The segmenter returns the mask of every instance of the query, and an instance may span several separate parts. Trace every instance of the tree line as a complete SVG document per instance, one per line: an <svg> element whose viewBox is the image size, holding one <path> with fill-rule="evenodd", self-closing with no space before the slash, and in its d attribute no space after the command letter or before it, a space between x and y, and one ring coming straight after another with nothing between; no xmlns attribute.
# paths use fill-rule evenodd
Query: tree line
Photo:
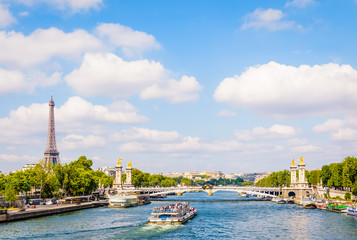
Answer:
<svg viewBox="0 0 357 240"><path fill-rule="evenodd" d="M67 164L43 164L41 161L33 167L29 169L16 171L7 175L0 174L0 193L6 196L6 201L16 201L19 193L24 193L34 190L42 198L63 197L70 196L85 195L90 194L98 188L113 187L114 178L107 175L101 171L95 171L92 169L93 161L84 156L78 157L78 159ZM133 167L132 174L132 182L135 187L170 187L179 185L192 186L203 186L209 184L213 186L220 185L251 185L253 182L244 182L243 178L231 179L212 179L208 180L208 176L202 175L200 180L194 180L186 178L182 176L173 178L167 177L160 174L155 174L145 173ZM127 175L123 173L121 181L124 183Z"/></svg>
<svg viewBox="0 0 357 240"><path fill-rule="evenodd" d="M45 165L41 162L37 164L32 168L23 171L21 170L11 173L6 176L4 174L0 174L0 192L4 193L5 192L6 200L11 201L16 200L16 196L20 193L30 192L31 188L36 190L42 198L46 198L81 195L90 194L100 186L108 187L112 185L114 179L100 171L94 171L91 167L93 163L92 160L86 158L86 156L81 156L77 160L73 161L68 164L57 164L55 165L51 163Z"/></svg>
<svg viewBox="0 0 357 240"><path fill-rule="evenodd" d="M237 186L248 184L252 184L252 182L244 182L243 178L238 178L234 180L232 179L221 179L223 178L206 180L204 179L208 179L208 176L202 175L201 179L195 180L186 178L182 176L172 178L164 176L160 174L156 174L144 173L138 169L133 168L132 173L132 182L135 187L154 187L158 186L165 187L170 187L179 185L179 184L187 186L195 186L199 185L202 186L208 184L215 186L216 185L239 185Z"/></svg>
<svg viewBox="0 0 357 240"><path fill-rule="evenodd" d="M333 188L343 190L351 191L353 195L357 196L357 158L350 156L347 157L339 163L332 163L328 165L323 165L321 170L305 171L305 175L307 180L310 185L316 185L320 184L325 187ZM284 171L274 172L267 177L262 179L255 184L256 186L265 187L279 187L290 186L290 170L282 170ZM297 178L298 176L298 170L297 172Z"/></svg>

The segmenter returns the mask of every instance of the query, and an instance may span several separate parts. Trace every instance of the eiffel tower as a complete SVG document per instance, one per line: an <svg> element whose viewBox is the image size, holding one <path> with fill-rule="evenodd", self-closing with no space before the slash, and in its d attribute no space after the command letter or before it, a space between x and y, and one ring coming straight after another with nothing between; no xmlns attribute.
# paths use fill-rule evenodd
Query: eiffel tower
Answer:
<svg viewBox="0 0 357 240"><path fill-rule="evenodd" d="M44 153L44 161L43 159L44 164L47 164L51 162L51 163L56 164L60 163L59 152L57 149L56 145L55 128L54 109L55 104L51 94L51 99L49 102L49 114L48 133L46 149Z"/></svg>

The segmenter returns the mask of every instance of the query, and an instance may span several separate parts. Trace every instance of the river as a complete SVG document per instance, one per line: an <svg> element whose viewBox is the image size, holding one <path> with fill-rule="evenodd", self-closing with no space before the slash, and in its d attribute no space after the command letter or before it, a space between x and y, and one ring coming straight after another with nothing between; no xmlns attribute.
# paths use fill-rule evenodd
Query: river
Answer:
<svg viewBox="0 0 357 240"><path fill-rule="evenodd" d="M227 239L357 239L357 218L348 215L313 209L305 209L298 205L286 204L278 204L268 201L260 201L250 198L240 198L237 193L227 192L216 192L214 196L209 197L205 192L199 193L188 193L181 196L171 196L159 201L153 201L151 204L134 208L112 209L104 207L84 210L63 214L22 221L0 224L0 239L75 239L79 240L92 239ZM192 207L198 208L198 215L184 225L171 226L163 225L148 225L146 221L154 207L175 202L176 201L188 201Z"/></svg>

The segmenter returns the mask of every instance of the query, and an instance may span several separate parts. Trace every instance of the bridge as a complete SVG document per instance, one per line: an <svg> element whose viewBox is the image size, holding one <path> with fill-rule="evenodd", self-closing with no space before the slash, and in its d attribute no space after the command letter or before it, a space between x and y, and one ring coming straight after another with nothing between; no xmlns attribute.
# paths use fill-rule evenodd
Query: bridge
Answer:
<svg viewBox="0 0 357 240"><path fill-rule="evenodd" d="M117 193L122 194L135 192L139 192L143 194L148 194L151 196L156 196L164 194L168 195L171 194L175 194L181 197L183 193L194 192L199 192L204 191L211 197L215 192L220 191L224 191L237 192L241 194L248 194L252 196L262 197L266 198L267 196L272 198L278 196L282 194L282 190L279 188L267 188L263 187L245 186L246 187L238 186L213 186L215 187L205 189L201 187L152 187L144 188L146 187L141 188L121 189L117 189Z"/></svg>

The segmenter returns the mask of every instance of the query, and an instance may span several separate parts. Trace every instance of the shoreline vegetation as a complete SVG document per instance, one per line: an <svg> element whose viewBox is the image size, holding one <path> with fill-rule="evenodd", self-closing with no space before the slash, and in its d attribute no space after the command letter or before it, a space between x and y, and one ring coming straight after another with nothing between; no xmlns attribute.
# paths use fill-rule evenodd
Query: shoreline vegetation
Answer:
<svg viewBox="0 0 357 240"><path fill-rule="evenodd" d="M4 192L5 194L6 206L10 207L21 198L61 198L71 196L88 195L99 188L113 187L114 178L100 171L95 171L92 169L93 161L84 156L78 157L78 159L67 164L48 164L44 165L41 161L31 168L10 173L8 175L0 174L0 194L1 198L0 203L2 207L4 203ZM194 181L190 179L182 177L171 178L158 174L145 173L133 167L132 174L132 182L135 187L154 187L158 186L167 187L176 186L180 184L188 186L200 185L202 186L207 184L214 185L251 185L253 182L245 182L240 177L234 180L228 179L210 179L204 175L198 180ZM126 174L122 174L122 183L124 183L126 178Z"/></svg>
<svg viewBox="0 0 357 240"><path fill-rule="evenodd" d="M328 165L323 165L321 170L313 170L309 171L305 170L306 179L311 186L316 186L318 185L323 187L337 190L346 191L345 197L346 201L351 199L352 195L357 196L357 158L352 156L348 156L343 160L339 163L332 163ZM269 176L262 179L255 183L256 186L261 187L290 187L290 170L282 170L284 171L273 172ZM325 198L329 198L329 196L325 196ZM297 178L299 175L297 173Z"/></svg>

